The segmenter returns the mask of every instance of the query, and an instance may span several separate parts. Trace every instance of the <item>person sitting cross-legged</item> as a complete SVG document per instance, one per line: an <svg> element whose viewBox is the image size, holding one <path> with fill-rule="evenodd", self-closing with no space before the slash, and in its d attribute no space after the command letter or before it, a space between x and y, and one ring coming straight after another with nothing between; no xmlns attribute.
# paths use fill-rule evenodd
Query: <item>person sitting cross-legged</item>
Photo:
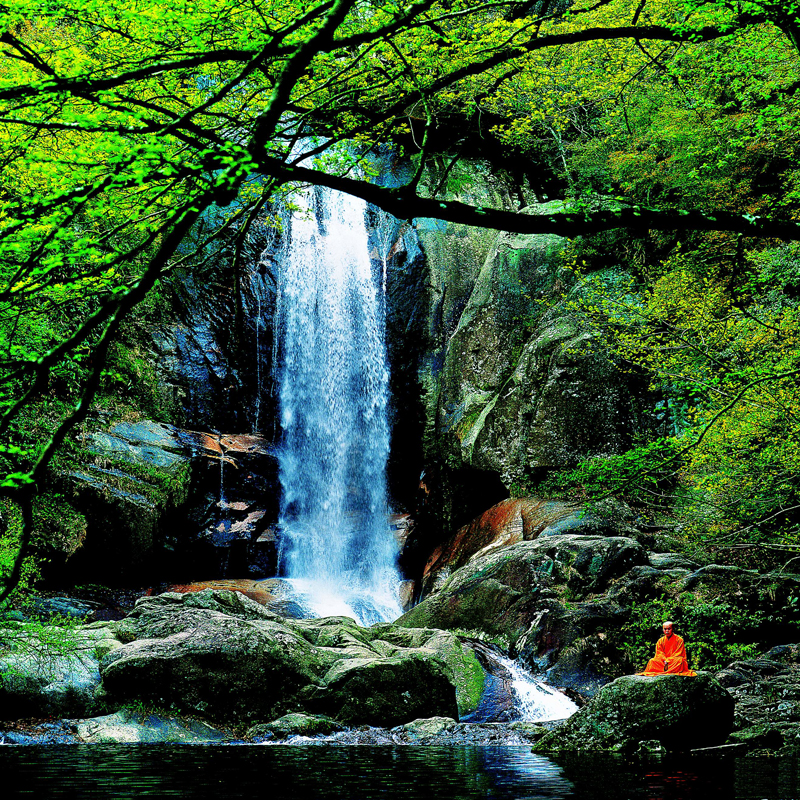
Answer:
<svg viewBox="0 0 800 800"><path fill-rule="evenodd" d="M667 674L685 676L696 676L695 672L689 669L684 642L682 638L674 633L672 621L664 621L662 628L664 635L657 641L655 657L649 661L644 671L636 674L647 676L654 676Z"/></svg>

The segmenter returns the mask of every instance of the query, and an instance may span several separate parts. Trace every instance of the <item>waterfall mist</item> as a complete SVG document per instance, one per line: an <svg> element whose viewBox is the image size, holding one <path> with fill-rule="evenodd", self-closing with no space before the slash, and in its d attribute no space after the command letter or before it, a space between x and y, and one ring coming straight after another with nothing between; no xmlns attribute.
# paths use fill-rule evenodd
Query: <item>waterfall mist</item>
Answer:
<svg viewBox="0 0 800 800"><path fill-rule="evenodd" d="M282 496L280 525L283 535L282 569L309 611L317 615L349 615L363 624L396 618L401 612L397 592L396 545L389 527L385 473L389 447L387 412L389 371L384 340L383 294L381 276L373 274L368 245L365 202L343 194L320 188L307 190L292 213L279 267L278 308L281 354L278 370L280 415L283 432L279 461Z"/></svg>

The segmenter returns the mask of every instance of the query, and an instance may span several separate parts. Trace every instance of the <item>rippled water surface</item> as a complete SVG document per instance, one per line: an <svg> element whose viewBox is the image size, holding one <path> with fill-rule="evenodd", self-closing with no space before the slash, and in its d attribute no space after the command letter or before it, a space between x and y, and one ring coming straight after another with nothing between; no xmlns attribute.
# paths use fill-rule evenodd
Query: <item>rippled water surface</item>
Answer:
<svg viewBox="0 0 800 800"><path fill-rule="evenodd" d="M68 797L129 798L135 797L284 798L354 798L449 798L453 800L480 798L661 798L675 800L686 798L790 798L800 796L797 760L778 759L688 758L648 764L607 757L584 757L555 761L531 753L528 747L477 747L445 748L234 746L72 745L52 746L0 747L0 774L4 775L3 798L29 797L52 798Z"/></svg>

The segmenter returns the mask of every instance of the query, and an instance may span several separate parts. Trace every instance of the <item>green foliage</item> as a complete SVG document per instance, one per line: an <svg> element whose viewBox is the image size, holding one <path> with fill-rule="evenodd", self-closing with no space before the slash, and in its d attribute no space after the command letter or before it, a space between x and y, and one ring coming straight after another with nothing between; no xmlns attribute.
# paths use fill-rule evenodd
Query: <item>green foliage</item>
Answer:
<svg viewBox="0 0 800 800"><path fill-rule="evenodd" d="M758 642L763 639L763 631L770 617L764 610L743 608L723 593L692 593L686 592L676 598L666 597L632 605L630 620L618 633L617 644L625 653L632 667L641 670L653 655L656 640L661 636L661 626L664 620L672 620L686 644L690 669L719 670L734 660L755 657L759 651Z"/></svg>
<svg viewBox="0 0 800 800"><path fill-rule="evenodd" d="M84 648L84 642L79 632L80 622L63 617L57 616L47 622L35 621L24 622L0 621L0 660L3 660L4 667L0 682L33 676L54 681L62 678L64 671L63 657L75 657Z"/></svg>
<svg viewBox="0 0 800 800"><path fill-rule="evenodd" d="M462 0L365 3L347 0L309 4L294 0L210 0L178 5L152 0L62 0L56 4L9 0L0 23L0 330L0 445L28 451L2 454L1 488L22 502L46 488L51 460L88 416L96 397L165 419L173 408L159 393L151 363L128 326L137 307L170 271L198 272L220 242L244 236L253 218L290 194L297 180L348 190L404 217L435 216L492 227L525 225L568 235L618 227L629 203L662 203L667 217L645 211L653 226L769 231L800 237L800 228L791 222L800 207L800 180L794 168L774 165L796 157L800 95L792 90L798 49L796 9L772 0L735 4L681 0L614 0L549 8ZM500 144L523 173L547 175L532 195L564 195L566 210L544 215L493 215L488 208L444 203L443 191L470 196L458 159L472 147L470 139L490 148ZM414 156L403 191L375 184L373 153L389 142ZM795 454L772 454L782 475ZM644 29L642 38L614 32L630 24ZM772 421L783 435L788 429L776 410ZM744 446L765 432L746 430ZM644 252L643 271L659 262ZM668 251L668 233L652 238ZM706 212L702 219L685 211L694 205ZM302 131L308 149L293 149ZM705 233L692 242L721 240Z"/></svg>
<svg viewBox="0 0 800 800"><path fill-rule="evenodd" d="M0 518L2 522L0 529L0 581L9 580L19 548L23 527L22 513L18 505L10 499L0 497ZM21 578L16 587L15 594L0 605L0 611L11 606L11 600L23 595L25 591L31 588L40 575L40 564L35 556L29 555L23 563Z"/></svg>
<svg viewBox="0 0 800 800"><path fill-rule="evenodd" d="M674 440L662 438L634 448L620 454L586 460L573 470L555 473L537 486L535 491L546 496L558 496L571 495L579 499L597 499L609 493L624 495L634 501L652 501L651 491L663 488L663 483L671 481L674 475L679 454L678 446Z"/></svg>
<svg viewBox="0 0 800 800"><path fill-rule="evenodd" d="M668 268L655 281L649 282L635 298L599 291L583 308L623 363L650 373L653 389L664 397L665 421L674 435L653 441L609 462L609 470L585 465L587 492L624 490L641 501L641 492L667 495L689 535L704 539L708 545L780 545L794 548L798 534L796 509L800 506L800 417L797 346L800 320L797 302L785 294L776 295L775 273L784 281L789 269L769 251L760 251L744 262L748 277L744 288L718 274L702 273L698 255L678 252L662 266ZM622 463L639 471L638 477L621 467Z"/></svg>

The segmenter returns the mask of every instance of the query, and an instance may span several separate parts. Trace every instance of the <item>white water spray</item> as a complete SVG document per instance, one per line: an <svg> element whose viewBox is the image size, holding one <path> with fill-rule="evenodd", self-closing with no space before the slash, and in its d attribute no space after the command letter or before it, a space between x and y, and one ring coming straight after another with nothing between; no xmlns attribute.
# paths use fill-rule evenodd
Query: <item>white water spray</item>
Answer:
<svg viewBox="0 0 800 800"><path fill-rule="evenodd" d="M568 718L578 710L578 706L565 695L532 676L511 659L497 654L496 658L508 672L511 676L512 688L515 698L515 704L522 720L534 722L541 722Z"/></svg>
<svg viewBox="0 0 800 800"><path fill-rule="evenodd" d="M220 508L226 508L226 501L224 493L224 465L225 455L222 443L222 436L220 435L218 440L220 449L220 454L219 458L220 468L219 497L219 504Z"/></svg>
<svg viewBox="0 0 800 800"><path fill-rule="evenodd" d="M382 297L370 263L364 201L324 189L308 190L292 217L280 268L278 311L282 347L279 380L280 415L284 435L279 461L282 490L281 526L286 540L285 572L306 608L316 615L349 615L364 625L400 615L395 543L388 524L385 473L389 447L387 412L388 368L383 335Z"/></svg>

